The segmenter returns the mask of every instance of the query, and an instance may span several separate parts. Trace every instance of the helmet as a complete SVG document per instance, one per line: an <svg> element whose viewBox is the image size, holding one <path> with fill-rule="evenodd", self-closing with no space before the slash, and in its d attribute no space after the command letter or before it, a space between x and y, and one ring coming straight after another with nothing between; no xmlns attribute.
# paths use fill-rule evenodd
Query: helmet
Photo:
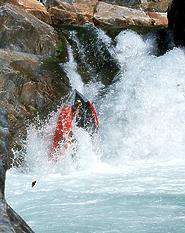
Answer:
<svg viewBox="0 0 185 233"><path fill-rule="evenodd" d="M77 104L76 102L77 107L79 107L83 104L82 103L80 99L77 99Z"/></svg>

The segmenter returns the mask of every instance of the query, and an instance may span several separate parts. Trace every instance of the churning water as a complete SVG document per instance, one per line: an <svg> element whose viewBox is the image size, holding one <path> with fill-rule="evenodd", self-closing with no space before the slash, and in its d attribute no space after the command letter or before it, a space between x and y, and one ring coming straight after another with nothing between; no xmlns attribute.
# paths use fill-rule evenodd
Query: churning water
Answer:
<svg viewBox="0 0 185 233"><path fill-rule="evenodd" d="M47 156L52 138L56 120L56 114L50 117L50 121L41 127L29 126L28 131L28 136L25 144L27 167L24 173L16 169L12 169L7 173L6 198L12 206L28 223L36 233L118 233L185 233L185 227L185 54L183 50L175 48L164 55L159 57L152 55L153 47L153 41L149 39L144 39L136 33L129 31L123 31L116 37L116 46L112 46L106 35L99 31L100 39L109 46L110 51L118 62L120 66L120 72L115 81L104 93L100 95L102 87L100 83L83 84L77 71L74 59L71 53L69 63L63 66L69 78L76 77L72 82L73 87L78 89L89 97L96 100L96 108L99 114L100 128L99 135L93 139L82 129L75 128L77 161L72 161L70 156L71 150L55 164L48 163ZM32 189L31 184L34 180L38 181Z"/></svg>

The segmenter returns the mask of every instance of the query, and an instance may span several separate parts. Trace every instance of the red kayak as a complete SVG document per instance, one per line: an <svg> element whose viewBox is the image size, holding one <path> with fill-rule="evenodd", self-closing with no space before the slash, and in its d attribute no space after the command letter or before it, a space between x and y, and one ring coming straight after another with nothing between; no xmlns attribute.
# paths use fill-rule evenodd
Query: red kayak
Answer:
<svg viewBox="0 0 185 233"><path fill-rule="evenodd" d="M72 142L72 123L74 118L74 120L76 125L85 129L91 134L96 133L99 127L99 126L97 114L93 104L80 93L76 90L74 90L73 97L72 105L60 107L59 113L57 121L56 128L51 148L51 150L49 155L49 159L55 159L55 153L58 148L61 142L64 146L64 151L67 149ZM62 155L65 152L61 152Z"/></svg>

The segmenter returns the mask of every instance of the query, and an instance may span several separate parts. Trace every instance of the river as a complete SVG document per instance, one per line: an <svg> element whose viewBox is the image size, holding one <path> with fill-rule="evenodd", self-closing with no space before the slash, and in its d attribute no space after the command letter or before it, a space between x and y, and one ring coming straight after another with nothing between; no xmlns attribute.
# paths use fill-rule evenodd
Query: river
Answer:
<svg viewBox="0 0 185 233"><path fill-rule="evenodd" d="M49 163L47 157L56 121L56 113L52 113L47 122L38 127L33 124L28 127L28 135L25 144L25 152L27 167L23 170L14 168L7 172L6 189L6 198L8 202L27 222L36 233L170 233L185 233L185 78L185 54L183 49L175 48L161 56L154 56L155 40L149 37L143 37L132 31L128 30L120 32L114 42L99 28L98 33L99 38L105 45L119 65L120 71L116 76L112 85L105 87L101 82L96 80L87 84L83 83L77 69L77 65L73 55L73 51L69 45L69 62L61 65L70 79L72 87L77 89L93 101L98 113L100 125L99 133L92 139L85 130L76 127L74 133L77 139L77 161L71 160L70 151L56 163ZM35 186L30 185L36 180Z"/></svg>

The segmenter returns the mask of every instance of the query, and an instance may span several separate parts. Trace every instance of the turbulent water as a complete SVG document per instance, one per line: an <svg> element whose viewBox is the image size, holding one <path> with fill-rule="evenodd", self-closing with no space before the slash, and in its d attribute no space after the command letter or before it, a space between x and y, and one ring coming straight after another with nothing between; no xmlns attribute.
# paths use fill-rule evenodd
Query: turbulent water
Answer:
<svg viewBox="0 0 185 233"><path fill-rule="evenodd" d="M74 59L71 47L69 47L70 59L68 63L60 65L65 69L73 87L78 89L89 98L94 101L99 116L100 126L99 134L92 139L85 130L75 127L74 133L77 140L76 150L77 158L75 162L71 159L70 151L55 164L49 163L47 157L50 147L57 116L55 113L51 114L49 121L43 125L38 127L31 125L28 129L28 136L25 144L27 168L24 173L16 169L12 169L7 173L6 198L11 205L28 223L36 233L118 233L185 233L185 77L185 54L183 50L176 48L159 57L152 55L156 43L151 39L143 38L134 32L124 31L117 36L115 45L112 44L110 39L99 29L98 34L100 39L105 44L120 66L120 73L115 78L113 84L104 91L103 85L98 82L83 84L77 70L77 65ZM31 184L36 179L36 184L32 189Z"/></svg>

